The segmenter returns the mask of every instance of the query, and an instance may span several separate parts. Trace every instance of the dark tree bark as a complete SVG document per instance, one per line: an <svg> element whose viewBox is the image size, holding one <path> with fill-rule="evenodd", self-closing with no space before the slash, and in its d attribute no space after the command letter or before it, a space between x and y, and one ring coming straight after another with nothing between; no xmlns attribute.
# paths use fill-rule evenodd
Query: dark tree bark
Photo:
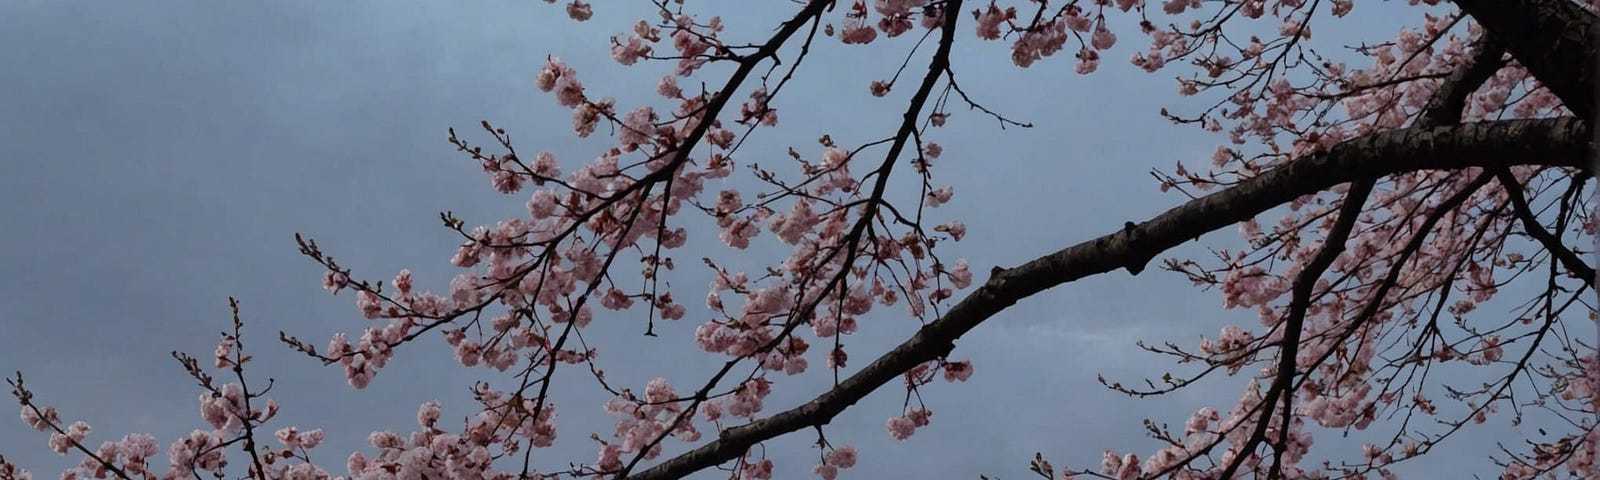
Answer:
<svg viewBox="0 0 1600 480"><path fill-rule="evenodd" d="M1600 27L1595 17L1570 0L1456 0L1456 4L1506 46L1516 60L1523 64L1542 84L1551 89L1578 118L1591 119L1596 116L1596 59L1600 52Z"/></svg>

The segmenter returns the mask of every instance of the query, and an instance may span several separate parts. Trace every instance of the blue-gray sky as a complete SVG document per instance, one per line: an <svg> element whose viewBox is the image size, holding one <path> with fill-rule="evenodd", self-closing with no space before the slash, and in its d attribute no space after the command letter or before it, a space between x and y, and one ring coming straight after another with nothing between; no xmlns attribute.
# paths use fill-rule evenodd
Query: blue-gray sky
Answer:
<svg viewBox="0 0 1600 480"><path fill-rule="evenodd" d="M572 23L557 6L534 1L443 1L103 2L63 0L0 3L0 272L0 371L23 370L38 399L96 427L89 443L149 431L164 442L201 425L194 386L167 354L174 349L205 355L228 323L227 296L241 300L254 378L273 377L284 413L273 425L323 426L330 440L314 452L335 475L372 430L411 431L417 404L438 398L455 419L467 413L470 381L495 376L439 365L449 354L432 338L404 351L365 392L347 388L340 372L291 353L275 340L279 329L321 345L331 333L365 328L349 296L330 297L319 286L319 267L297 253L291 236L306 233L362 278L387 279L403 267L415 271L421 287L444 290L456 238L438 226L437 212L451 210L475 226L518 215L526 197L495 194L477 166L444 141L447 127L470 133L481 118L511 131L522 149L554 151L567 167L597 154L605 139L578 140L570 134L570 116L531 82L547 54L576 65L591 94L617 97L623 106L647 100L662 65L623 68L610 61L605 40L641 16L607 3L587 24ZM1103 448L1147 454L1158 447L1141 435L1141 418L1178 424L1200 405L1227 406L1237 397L1237 380L1213 381L1161 400L1130 400L1098 386L1096 374L1127 381L1168 371L1168 361L1132 348L1136 338L1189 344L1227 323L1254 323L1254 313L1223 311L1217 293L1198 291L1177 275L1154 270L1135 278L1119 272L1045 292L1008 310L960 341L954 357L975 360L977 372L967 384L936 384L923 392L935 414L933 424L904 443L889 439L883 421L897 412L903 391L891 384L838 419L828 429L830 441L858 445L863 459L846 477L1023 478L1034 451L1079 467L1097 461ZM1182 108L1169 72L1148 75L1123 62L1144 39L1129 31L1095 76L1074 75L1068 54L1019 71L998 42L960 47L954 61L960 80L989 107L1039 127L1001 130L978 114L959 109L950 126L931 137L946 148L935 178L956 187L955 202L935 215L966 221L971 234L942 255L969 258L977 272L1010 266L1164 210L1183 198L1158 192L1147 170L1205 161L1221 138L1170 124L1155 114L1163 106ZM872 99L866 82L891 75L909 42L855 50L826 39L778 105L783 122L743 148L744 155L782 160L786 146L807 150L825 132L848 145L888 135L905 98ZM612 379L638 387L655 375L697 385L714 359L691 347L695 314L650 340L637 319L610 313L593 327ZM561 436L556 447L538 455L553 468L594 458L588 433L612 431L593 383L573 375L560 401ZM0 453L47 478L66 463L18 421L0 420ZM697 2L701 11L722 10L738 38L754 40L794 8L791 2ZM850 343L856 367L911 333L916 322L898 315L876 315ZM1380 41L1421 12L1377 4L1407 16L1375 14L1322 27L1318 35ZM809 477L811 435L802 434L770 443L782 478ZM823 374L782 380L768 413L794 405L825 388ZM1440 458L1418 464L1432 472L1485 472L1489 464ZM1320 436L1329 454L1355 455L1360 444ZM697 296L705 279L686 273L678 289ZM680 263L730 251L699 244ZM1206 238L1208 246L1232 246L1236 235L1229 230ZM1205 256L1203 245L1190 244L1172 255Z"/></svg>

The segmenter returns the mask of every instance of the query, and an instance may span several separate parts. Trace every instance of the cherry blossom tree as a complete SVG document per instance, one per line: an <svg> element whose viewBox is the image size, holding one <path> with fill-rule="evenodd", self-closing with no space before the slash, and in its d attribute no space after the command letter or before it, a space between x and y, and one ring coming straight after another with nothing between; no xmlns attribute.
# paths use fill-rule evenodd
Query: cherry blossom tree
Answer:
<svg viewBox="0 0 1600 480"><path fill-rule="evenodd" d="M461 271L440 291L423 290L404 269L387 282L364 280L307 237L296 236L301 253L320 266L327 291L353 296L362 316L381 325L322 344L280 333L282 344L342 371L351 388L364 388L412 343L443 338L461 366L481 369L474 414L458 425L442 418L437 402L420 405L414 433L375 432L342 466L311 462L324 431L274 423L279 407L264 383L247 375L246 331L235 302L232 327L209 358L173 353L201 388L202 427L164 444L144 433L92 444L90 426L48 405L48 392L30 392L21 373L9 379L26 425L48 434L49 449L83 457L63 478L175 478L232 472L255 478L677 478L718 467L741 479L771 478L774 465L759 446L779 436L816 431L816 476L831 480L856 465L857 449L823 436L829 421L872 392L904 389L907 406L885 420L886 434L903 440L931 424L938 397L916 394L932 381L963 382L978 368L958 355L954 341L1025 297L1096 274L1141 274L1164 251L1234 225L1249 247L1203 259L1161 258L1158 267L1222 294L1224 306L1247 320L1195 345L1141 344L1147 351L1205 367L1196 375L1105 386L1134 396L1161 395L1220 372L1249 379L1238 400L1194 411L1180 431L1151 422L1144 427L1163 447L1153 452L1106 452L1100 465L1054 465L1041 453L1029 467L1045 478L1390 478L1390 465L1420 456L1491 416L1547 415L1556 440L1507 441L1495 463L1501 478L1596 478L1600 374L1595 341L1571 334L1596 321L1589 245L1600 244L1592 196L1598 3L1590 0L1408 0L1420 22L1393 35L1351 47L1316 43L1312 32L1336 25L1357 6L1353 0L991 0L798 1L764 38L731 38L717 13L684 0L595 6L571 0L563 13L579 23L601 14L639 17L632 30L613 35L610 56L621 65L669 64L650 101L630 106L584 86L582 72L550 56L532 83L570 113L577 137L607 134L613 143L588 162L563 162L485 121L477 133L450 131L449 141L481 167L495 190L526 202L526 213L488 225L443 212L439 219L462 243L450 259ZM1136 30L1149 47L1129 60L1133 68L1176 73L1176 94L1207 99L1208 108L1162 115L1219 135L1217 150L1154 173L1160 190L1189 198L1158 216L978 277L968 260L941 257L938 246L964 238L965 224L938 212L957 193L939 180L941 128L956 113L985 116L1003 128L1032 126L981 104L985 92L963 90L950 56L955 42L993 42L1007 49L1019 75L1038 62L1071 61L1080 75L1124 66L1101 55ZM827 136L781 163L745 154L767 129L786 127L773 103L802 69L823 69L809 54L815 42L840 42L899 55L889 77L859 84L903 115L875 141L849 146ZM660 336L662 345L699 349L723 362L696 384L610 382L596 359L607 350L582 336L593 321L635 321L651 336L658 322L698 322L692 339ZM602 407L616 419L611 438L596 438L594 456L557 464L530 462L531 454L570 430L550 400L555 375L586 377L612 397ZM873 312L919 319L923 326L887 352L845 350L841 337L888 332L861 320ZM678 270L698 267L673 256L692 237L716 238L726 256L702 260L715 278L706 291L669 283ZM1384 433L1357 458L1309 462L1316 436L1369 429ZM833 387L788 410L765 408L764 399L795 375L831 375ZM739 253L763 241L789 252L753 268L730 266ZM1477 310L1513 285L1533 285L1513 311ZM1448 367L1477 375L1475 382L1446 384L1428 372ZM31 478L23 468L0 456L0 479ZM703 296L712 319L686 319L687 304ZM912 184L912 195L897 195L890 181ZM685 452L665 458L664 445L675 443Z"/></svg>

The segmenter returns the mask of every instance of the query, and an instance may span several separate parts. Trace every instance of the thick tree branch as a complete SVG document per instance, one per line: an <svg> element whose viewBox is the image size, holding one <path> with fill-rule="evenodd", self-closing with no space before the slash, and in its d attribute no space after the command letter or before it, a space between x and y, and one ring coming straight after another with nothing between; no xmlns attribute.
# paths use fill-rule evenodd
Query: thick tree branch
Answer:
<svg viewBox="0 0 1600 480"><path fill-rule="evenodd" d="M1022 299L1058 285L1121 268L1141 267L1161 252L1215 230L1246 220L1283 203L1361 178L1374 178L1407 171L1524 165L1567 167L1593 172L1590 160L1594 154L1590 123L1574 118L1495 121L1448 127L1402 129L1361 137L1303 158L1222 191L1187 202L1148 221L1035 259L1014 269L996 269L991 278L944 315L827 392L802 405L760 420L721 431L718 439L628 478L652 480L678 478L736 457L754 444L811 426L826 424L848 407L916 365L947 355L960 336Z"/></svg>
<svg viewBox="0 0 1600 480"><path fill-rule="evenodd" d="M1477 42L1475 55L1444 79L1425 107L1422 114L1412 126L1427 127L1458 124L1464 112L1468 97L1504 66L1504 46L1485 33Z"/></svg>
<svg viewBox="0 0 1600 480"><path fill-rule="evenodd" d="M1594 284L1596 272L1572 251L1562 244L1561 240L1544 228L1537 217L1532 211L1523 194L1521 185L1509 171L1502 168L1496 172L1497 178L1504 187L1514 211L1528 234L1543 245L1568 271L1570 275L1581 278L1592 288Z"/></svg>
<svg viewBox="0 0 1600 480"><path fill-rule="evenodd" d="M1596 57L1600 52L1600 27L1595 17L1571 0L1455 0L1457 5L1505 45L1506 49L1544 85L1563 101L1564 105L1579 118L1590 119L1596 115Z"/></svg>
<svg viewBox="0 0 1600 480"><path fill-rule="evenodd" d="M1294 381L1298 368L1297 359L1304 319L1310 306L1312 290L1318 280L1343 251L1355 222L1375 185L1375 178L1364 178L1354 182L1346 196L1335 224L1317 254L1297 276L1293 285L1276 374L1261 404L1260 416L1251 434L1222 472L1219 478L1233 478L1234 473L1266 438L1266 430L1277 403L1282 402L1279 441L1273 444L1274 458L1269 478L1281 478L1288 425L1291 421ZM1459 124L1469 95L1477 89L1505 64L1502 46L1495 43L1489 35L1483 35L1478 43L1475 55L1448 75L1432 96L1412 127L1423 128ZM1405 263L1402 259L1391 272L1390 281L1384 284L1371 307L1380 302L1399 269ZM1478 188L1471 186L1445 203L1457 205ZM1417 234L1412 246L1420 245L1419 239L1425 238L1430 227ZM1429 220L1434 221L1451 207L1439 209ZM1353 322L1345 334L1351 333L1360 322Z"/></svg>
<svg viewBox="0 0 1600 480"><path fill-rule="evenodd" d="M1335 224L1315 257L1306 265L1293 284L1289 312L1284 324L1284 331L1277 373L1261 405L1260 416L1251 435L1218 478L1230 478L1266 437L1266 433L1275 405L1282 401L1282 420L1279 428L1278 441L1273 445L1275 456L1270 478L1279 478L1282 466L1282 455L1285 451L1292 410L1294 378L1298 372L1297 359L1305 317L1311 303L1312 290L1322 275L1344 251L1346 243L1375 184L1375 178L1364 178L1355 181L1347 195Z"/></svg>

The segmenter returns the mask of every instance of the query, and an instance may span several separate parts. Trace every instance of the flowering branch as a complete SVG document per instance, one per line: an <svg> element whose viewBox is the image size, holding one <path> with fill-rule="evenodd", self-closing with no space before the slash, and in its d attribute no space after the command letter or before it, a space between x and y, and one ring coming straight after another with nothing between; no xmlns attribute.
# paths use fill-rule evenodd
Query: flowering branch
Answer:
<svg viewBox="0 0 1600 480"><path fill-rule="evenodd" d="M830 390L797 407L748 424L723 430L718 439L628 478L635 480L677 478L733 458L756 443L815 425L823 425L868 394L917 365L946 356L960 336L1024 298L1059 285L1120 268L1143 265L1159 253L1210 232L1247 219L1300 196L1314 194L1341 183L1418 170L1481 168L1513 164L1568 167L1592 173L1594 146L1588 140L1593 130L1589 123L1572 117L1546 120L1511 120L1445 127L1404 129L1376 134L1342 143L1226 189L1191 201L1126 230L1122 230L1054 252L1011 269L996 268L987 282L950 309L947 313Z"/></svg>

